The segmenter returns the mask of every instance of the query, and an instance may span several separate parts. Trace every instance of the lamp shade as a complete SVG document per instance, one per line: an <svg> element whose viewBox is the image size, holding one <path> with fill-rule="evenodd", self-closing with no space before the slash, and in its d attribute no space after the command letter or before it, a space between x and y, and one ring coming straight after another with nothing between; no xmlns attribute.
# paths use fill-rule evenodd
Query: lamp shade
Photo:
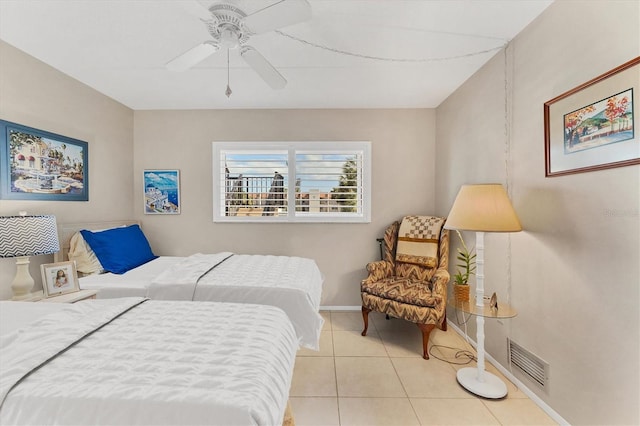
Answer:
<svg viewBox="0 0 640 426"><path fill-rule="evenodd" d="M454 202L445 224L445 229L464 230L483 232L517 232L523 230L504 188L501 184L476 184L462 186Z"/></svg>
<svg viewBox="0 0 640 426"><path fill-rule="evenodd" d="M25 215L23 216L0 216L0 258L7 258L51 254L60 251L55 215Z"/></svg>

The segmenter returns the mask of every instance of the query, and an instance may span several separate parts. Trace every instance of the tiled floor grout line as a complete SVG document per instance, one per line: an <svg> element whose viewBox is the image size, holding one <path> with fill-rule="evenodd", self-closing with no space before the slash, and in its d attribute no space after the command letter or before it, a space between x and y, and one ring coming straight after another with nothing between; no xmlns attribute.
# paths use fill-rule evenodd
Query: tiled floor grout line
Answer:
<svg viewBox="0 0 640 426"><path fill-rule="evenodd" d="M486 409L496 421L498 424L503 425L503 424L494 413L491 409L486 403L487 401L482 398L478 398Z"/></svg>
<svg viewBox="0 0 640 426"><path fill-rule="evenodd" d="M387 345L382 337L381 332L375 322L371 321L372 326L377 332L379 338L382 343L390 363L403 390L405 395L402 399L406 399L412 409L414 415L416 419L421 426L421 423L418 414L414 406L409 397L406 387L399 374L396 367L395 363L394 363L388 348Z"/></svg>
<svg viewBox="0 0 640 426"><path fill-rule="evenodd" d="M337 367L336 363L336 359L334 339L333 320L331 311L329 311L330 322L331 328L332 351L334 371L334 375L336 390L336 403L338 420L338 424L341 425L342 423L340 412L340 399L338 387Z"/></svg>

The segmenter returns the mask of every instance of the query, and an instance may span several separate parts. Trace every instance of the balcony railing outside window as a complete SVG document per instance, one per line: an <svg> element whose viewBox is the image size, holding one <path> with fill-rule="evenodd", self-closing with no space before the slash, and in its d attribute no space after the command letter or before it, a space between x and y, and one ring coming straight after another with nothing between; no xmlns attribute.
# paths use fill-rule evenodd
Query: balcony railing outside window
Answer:
<svg viewBox="0 0 640 426"><path fill-rule="evenodd" d="M273 176L257 176L245 177L241 175L236 176L226 175L225 194L226 216L274 216L287 213L287 190L284 181L284 177L278 173Z"/></svg>

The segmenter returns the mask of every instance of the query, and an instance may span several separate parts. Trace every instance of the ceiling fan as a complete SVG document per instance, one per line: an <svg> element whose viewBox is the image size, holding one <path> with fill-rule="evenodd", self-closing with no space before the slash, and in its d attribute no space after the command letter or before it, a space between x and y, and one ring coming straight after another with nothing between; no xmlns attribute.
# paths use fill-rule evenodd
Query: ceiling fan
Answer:
<svg viewBox="0 0 640 426"><path fill-rule="evenodd" d="M202 20L212 38L194 47L173 59L166 64L166 68L173 71L184 71L194 66L221 49L240 49L240 55L251 68L273 89L283 89L288 81L255 49L247 44L250 38L254 35L262 34L283 27L305 21L311 18L311 6L307 0L281 0L273 3L268 6L253 13L247 14L237 6L226 3L215 3L207 9L196 0L185 2L179 2L185 9ZM232 93L227 84L227 97Z"/></svg>

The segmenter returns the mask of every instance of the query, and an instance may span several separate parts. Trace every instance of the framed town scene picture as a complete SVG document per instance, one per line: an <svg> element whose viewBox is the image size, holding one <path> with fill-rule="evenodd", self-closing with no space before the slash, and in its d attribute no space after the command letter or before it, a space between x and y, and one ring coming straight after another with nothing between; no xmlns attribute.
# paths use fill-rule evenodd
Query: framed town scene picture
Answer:
<svg viewBox="0 0 640 426"><path fill-rule="evenodd" d="M88 201L88 146L86 142L6 121L0 120L0 198L5 199L56 201Z"/></svg>
<svg viewBox="0 0 640 426"><path fill-rule="evenodd" d="M143 174L144 190L144 214L180 214L180 197L179 170L144 170Z"/></svg>

